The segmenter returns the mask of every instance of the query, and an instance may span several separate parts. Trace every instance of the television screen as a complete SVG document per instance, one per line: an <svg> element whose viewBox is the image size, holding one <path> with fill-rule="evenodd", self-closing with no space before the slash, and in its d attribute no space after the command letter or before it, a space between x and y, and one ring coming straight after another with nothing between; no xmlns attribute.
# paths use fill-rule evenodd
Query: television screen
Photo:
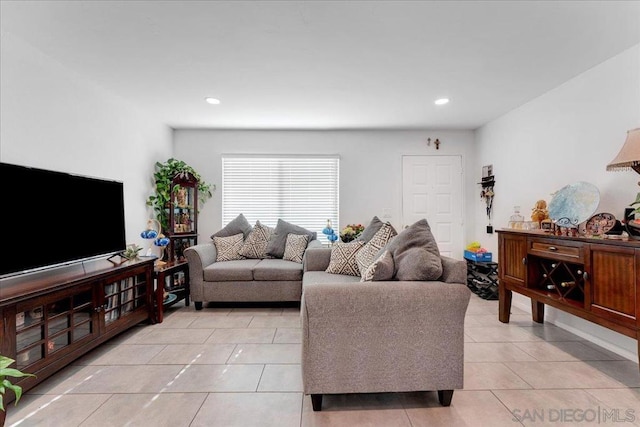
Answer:
<svg viewBox="0 0 640 427"><path fill-rule="evenodd" d="M0 277L116 253L126 249L123 186L121 182L4 163L0 163L0 179L5 187L3 204L5 217L3 237L4 254L0 263Z"/></svg>

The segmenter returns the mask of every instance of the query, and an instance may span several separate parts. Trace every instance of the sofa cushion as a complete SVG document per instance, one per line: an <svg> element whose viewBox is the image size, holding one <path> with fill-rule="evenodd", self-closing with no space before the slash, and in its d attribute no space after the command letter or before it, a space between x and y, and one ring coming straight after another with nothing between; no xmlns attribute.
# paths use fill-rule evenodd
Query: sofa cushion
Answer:
<svg viewBox="0 0 640 427"><path fill-rule="evenodd" d="M382 248L389 243L389 242L397 233L393 226L387 221L378 231L356 254L356 259L360 273L363 274L374 261Z"/></svg>
<svg viewBox="0 0 640 427"><path fill-rule="evenodd" d="M358 283L359 280L357 276L338 274L334 274L323 271L308 271L304 273L303 282L303 286L310 284L327 283L337 284L344 283Z"/></svg>
<svg viewBox="0 0 640 427"><path fill-rule="evenodd" d="M370 222L365 228L364 230L356 240L363 241L361 242L366 243L371 240L376 233L381 229L384 224L377 216L374 216Z"/></svg>
<svg viewBox="0 0 640 427"><path fill-rule="evenodd" d="M303 274L302 264L296 262L279 259L263 259L253 266L253 279L257 281L301 281Z"/></svg>
<svg viewBox="0 0 640 427"><path fill-rule="evenodd" d="M220 230L212 235L212 240L214 236L219 237L226 237L242 233L245 239L251 231L252 227L241 212L239 215Z"/></svg>
<svg viewBox="0 0 640 427"><path fill-rule="evenodd" d="M253 281L253 267L260 262L260 260L254 259L245 259L243 260L237 260L222 262L215 262L204 269L203 274L205 281L221 282L226 281Z"/></svg>
<svg viewBox="0 0 640 427"><path fill-rule="evenodd" d="M309 235L298 235L290 233L287 237L285 246L285 250L283 256L283 260L286 260L296 262L302 264L303 257L309 241Z"/></svg>
<svg viewBox="0 0 640 427"><path fill-rule="evenodd" d="M394 277L399 280L437 280L442 273L442 268L439 251L436 240L431 232L430 227L426 219L422 219L413 224L405 229L388 244L386 248L392 255L395 263L395 273ZM411 250L415 248L419 248L431 255L428 255L419 251ZM417 265L416 262L421 264Z"/></svg>
<svg viewBox="0 0 640 427"><path fill-rule="evenodd" d="M360 276L360 274L356 260L356 254L362 247L364 243L355 239L354 241L347 243L338 242L331 247L331 253L329 265L325 271L328 273L349 275L354 276Z"/></svg>
<svg viewBox="0 0 640 427"><path fill-rule="evenodd" d="M390 280L394 277L395 265L392 255L388 250L384 250L361 274L361 282L376 281L385 281Z"/></svg>
<svg viewBox="0 0 640 427"><path fill-rule="evenodd" d="M276 258L281 258L283 257L286 244L286 239L289 234L308 235L309 237L309 241L316 239L317 233L311 231L299 226L292 224L281 219L279 219L276 226L273 234L268 242L266 251L268 255L270 255Z"/></svg>
<svg viewBox="0 0 640 427"><path fill-rule="evenodd" d="M238 253L243 244L243 233L238 233L238 234L226 237L222 237L214 236L213 238L217 253L216 262L236 260L244 259L244 257Z"/></svg>
<svg viewBox="0 0 640 427"><path fill-rule="evenodd" d="M259 222L258 220L244 242L242 247L239 252L239 254L247 258L258 259L262 259L267 257L266 248L269 240L274 231L275 230L271 227L264 225Z"/></svg>

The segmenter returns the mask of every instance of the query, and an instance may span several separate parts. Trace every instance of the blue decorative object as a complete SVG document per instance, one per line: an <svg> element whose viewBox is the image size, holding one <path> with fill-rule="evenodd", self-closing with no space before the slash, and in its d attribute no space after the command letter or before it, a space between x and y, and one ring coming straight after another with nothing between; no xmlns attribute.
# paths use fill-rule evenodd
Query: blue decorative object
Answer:
<svg viewBox="0 0 640 427"><path fill-rule="evenodd" d="M150 229L148 229L141 232L141 237L145 239L154 239L158 236L158 232L156 230Z"/></svg>
<svg viewBox="0 0 640 427"><path fill-rule="evenodd" d="M160 234L160 225L158 221L154 219L149 219L147 222L147 228L140 233L140 236L144 239L149 240L156 239ZM143 256L149 257L154 256L152 253L151 243L149 243L148 247Z"/></svg>
<svg viewBox="0 0 640 427"><path fill-rule="evenodd" d="M337 235L333 229L331 224L331 220L327 220L327 225L322 231L322 233L326 235L328 240L331 244L338 240L339 236Z"/></svg>
<svg viewBox="0 0 640 427"><path fill-rule="evenodd" d="M170 239L164 236L165 235L160 235L161 237L156 238L154 241L154 245L157 246L161 247L165 247L170 243Z"/></svg>

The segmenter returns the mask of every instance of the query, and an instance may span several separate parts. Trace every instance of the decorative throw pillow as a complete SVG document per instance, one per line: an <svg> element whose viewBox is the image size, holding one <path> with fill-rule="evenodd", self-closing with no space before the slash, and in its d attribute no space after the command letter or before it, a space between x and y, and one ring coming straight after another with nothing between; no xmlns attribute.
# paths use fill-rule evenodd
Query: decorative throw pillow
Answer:
<svg viewBox="0 0 640 427"><path fill-rule="evenodd" d="M384 250L367 268L365 271L361 272L361 282L374 281L382 281L391 280L394 275L394 270L395 266L393 258L388 250Z"/></svg>
<svg viewBox="0 0 640 427"><path fill-rule="evenodd" d="M309 235L309 241L317 239L317 233L279 219L272 235L267 245L267 249L266 250L267 254L276 258L283 258L287 236L290 234L305 235Z"/></svg>
<svg viewBox="0 0 640 427"><path fill-rule="evenodd" d="M442 275L442 265L440 257L420 247L413 247L397 255L394 260L397 271L395 277L397 280L406 281L411 281L438 280Z"/></svg>
<svg viewBox="0 0 640 427"><path fill-rule="evenodd" d="M356 240L348 243L339 242L331 247L330 263L326 270L327 273L351 275L354 276L359 276L360 274L356 260L356 254L363 247L363 242Z"/></svg>
<svg viewBox="0 0 640 427"><path fill-rule="evenodd" d="M246 238L251 231L252 227L242 213L230 222L223 228L211 236L212 240L214 236L219 237L226 237L234 235L241 233L243 234L243 239Z"/></svg>
<svg viewBox="0 0 640 427"><path fill-rule="evenodd" d="M384 224L377 216L374 216L370 222L365 228L364 230L356 240L362 241L363 243L367 243L380 229Z"/></svg>
<svg viewBox="0 0 640 427"><path fill-rule="evenodd" d="M435 238L431 232L430 227L426 219L422 219L406 228L390 242L387 248L392 255L395 263L395 278L399 280L435 280L439 278L442 273L442 267L439 250ZM434 256L429 256L422 253L413 252L405 253L414 248L420 248ZM413 265L412 262L419 262L427 264Z"/></svg>
<svg viewBox="0 0 640 427"><path fill-rule="evenodd" d="M263 259L268 257L266 250L269 239L274 232L273 228L262 224L258 220L252 230L247 237L242 247L239 252L239 254L247 258L256 259Z"/></svg>
<svg viewBox="0 0 640 427"><path fill-rule="evenodd" d="M309 235L298 235L290 233L287 237L286 241L285 250L283 255L283 259L299 263L302 263L303 257L307 246L309 241Z"/></svg>
<svg viewBox="0 0 640 427"><path fill-rule="evenodd" d="M216 262L236 260L244 259L244 257L239 254L239 250L243 247L243 234L239 233L235 235L224 237L213 236L213 240L217 253Z"/></svg>
<svg viewBox="0 0 640 427"><path fill-rule="evenodd" d="M380 251L397 233L391 224L388 222L384 224L375 234L358 252L356 256L357 265L362 275L368 267L373 263Z"/></svg>

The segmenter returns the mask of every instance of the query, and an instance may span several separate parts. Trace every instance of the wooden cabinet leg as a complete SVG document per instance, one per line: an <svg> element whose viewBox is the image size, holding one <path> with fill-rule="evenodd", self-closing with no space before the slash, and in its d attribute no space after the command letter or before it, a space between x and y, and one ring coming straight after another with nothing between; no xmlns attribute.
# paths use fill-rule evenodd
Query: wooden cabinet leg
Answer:
<svg viewBox="0 0 640 427"><path fill-rule="evenodd" d="M512 300L512 291L505 288L505 286L501 284L499 287L499 321L503 323L509 323L510 317L510 312Z"/></svg>
<svg viewBox="0 0 640 427"><path fill-rule="evenodd" d="M532 317L533 321L539 323L543 323L544 321L544 304L532 299L531 301Z"/></svg>

